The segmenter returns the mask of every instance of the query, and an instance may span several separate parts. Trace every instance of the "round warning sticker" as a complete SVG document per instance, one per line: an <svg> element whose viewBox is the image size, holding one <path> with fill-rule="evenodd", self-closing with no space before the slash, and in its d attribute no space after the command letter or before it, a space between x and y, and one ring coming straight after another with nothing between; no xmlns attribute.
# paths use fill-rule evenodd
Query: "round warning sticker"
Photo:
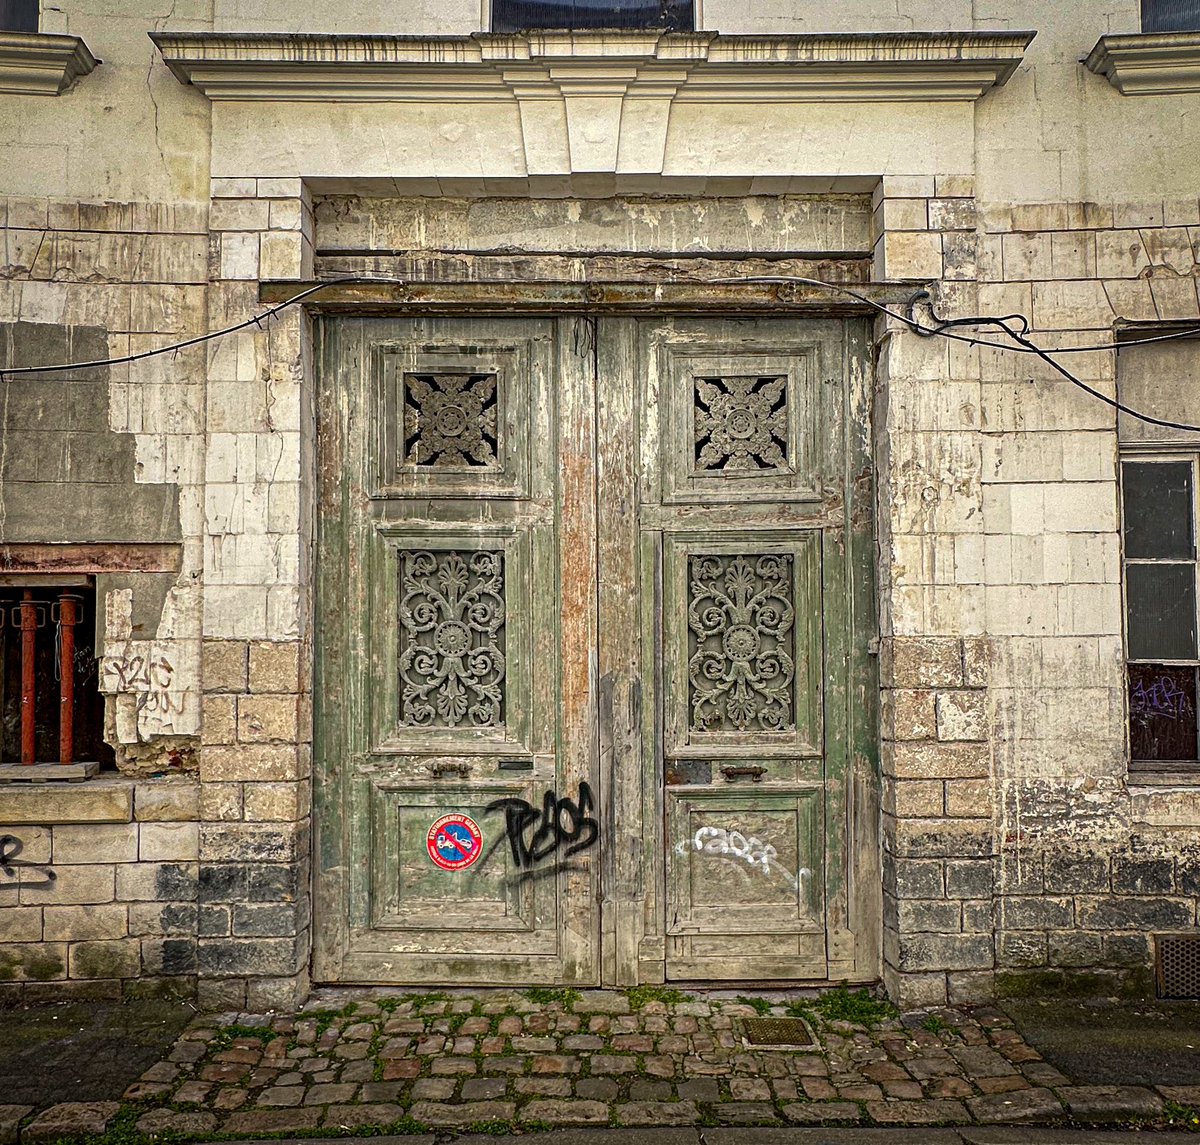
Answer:
<svg viewBox="0 0 1200 1145"><path fill-rule="evenodd" d="M430 828L427 837L427 849L432 862L441 869L454 871L470 867L482 854L482 834L476 822L468 816L461 814L449 814L436 820Z"/></svg>

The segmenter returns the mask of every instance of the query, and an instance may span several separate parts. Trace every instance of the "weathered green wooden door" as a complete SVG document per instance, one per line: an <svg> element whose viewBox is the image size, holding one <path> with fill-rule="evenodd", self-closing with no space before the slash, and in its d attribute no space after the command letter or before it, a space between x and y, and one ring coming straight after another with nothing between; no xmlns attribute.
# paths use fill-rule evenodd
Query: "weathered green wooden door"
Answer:
<svg viewBox="0 0 1200 1145"><path fill-rule="evenodd" d="M873 692L869 671L871 493L861 329L839 321L482 317L475 319L328 319L320 329L316 811L318 858L315 976L318 981L627 983L640 980L871 978L878 961L878 861L874 841Z"/></svg>

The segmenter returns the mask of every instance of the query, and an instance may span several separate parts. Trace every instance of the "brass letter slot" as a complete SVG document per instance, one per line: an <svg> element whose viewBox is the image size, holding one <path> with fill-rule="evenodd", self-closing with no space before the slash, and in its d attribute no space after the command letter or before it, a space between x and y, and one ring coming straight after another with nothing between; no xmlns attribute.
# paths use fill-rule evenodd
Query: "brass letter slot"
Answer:
<svg viewBox="0 0 1200 1145"><path fill-rule="evenodd" d="M749 777L755 782L760 782L763 775L767 773L767 768L763 766L725 766L720 769L727 781L732 782L738 778Z"/></svg>

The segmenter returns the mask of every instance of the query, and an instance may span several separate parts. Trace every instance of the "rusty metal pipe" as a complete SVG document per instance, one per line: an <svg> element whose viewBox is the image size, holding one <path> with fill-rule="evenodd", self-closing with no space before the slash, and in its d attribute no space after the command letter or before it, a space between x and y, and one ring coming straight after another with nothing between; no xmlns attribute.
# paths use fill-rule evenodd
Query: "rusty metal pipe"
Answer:
<svg viewBox="0 0 1200 1145"><path fill-rule="evenodd" d="M20 607L22 643L21 648L21 764L34 764L36 755L35 723L36 705L35 642L37 614L31 590L25 589Z"/></svg>
<svg viewBox="0 0 1200 1145"><path fill-rule="evenodd" d="M59 642L60 680L59 747L59 761L65 764L73 762L74 748L74 671L75 639L74 628L77 622L76 599L65 592L59 596Z"/></svg>

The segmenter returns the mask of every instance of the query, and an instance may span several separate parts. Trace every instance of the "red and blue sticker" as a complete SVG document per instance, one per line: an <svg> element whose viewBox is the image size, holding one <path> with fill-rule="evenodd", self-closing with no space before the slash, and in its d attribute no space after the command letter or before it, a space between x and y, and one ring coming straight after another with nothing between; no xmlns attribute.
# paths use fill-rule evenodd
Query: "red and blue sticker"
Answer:
<svg viewBox="0 0 1200 1145"><path fill-rule="evenodd" d="M474 820L466 815L456 813L443 816L435 821L429 829L427 837L427 849L432 862L439 868L450 871L462 870L470 866L480 858L483 848L482 832Z"/></svg>

